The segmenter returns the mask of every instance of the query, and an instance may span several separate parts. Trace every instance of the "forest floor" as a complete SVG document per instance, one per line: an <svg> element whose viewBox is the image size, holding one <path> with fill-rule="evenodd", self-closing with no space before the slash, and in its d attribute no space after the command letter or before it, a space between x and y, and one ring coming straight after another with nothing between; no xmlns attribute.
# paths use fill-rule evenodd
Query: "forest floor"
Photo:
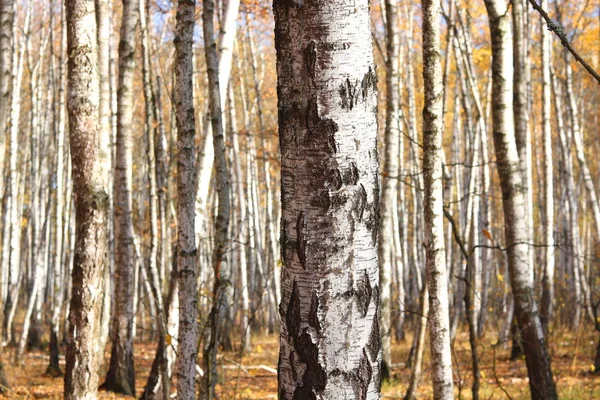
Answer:
<svg viewBox="0 0 600 400"><path fill-rule="evenodd" d="M255 337L252 350L244 354L240 365L238 352L225 352L220 358L222 382L217 387L221 400L238 399L276 399L277 380L275 371L278 357L278 338L274 336ZM560 399L600 399L600 377L591 373L592 364L599 334L591 327L586 325L575 332L557 330L550 337L552 363ZM479 348L481 375L480 399L529 399L527 371L524 360L509 361L509 349L501 345L495 347L496 335L480 339ZM52 378L44 375L48 360L47 353L38 352L27 353L22 368L6 361L6 371L13 389L6 398L19 399L62 399L63 378ZM410 377L410 370L404 366L412 340L410 336L403 341L393 345L393 363L390 380L382 385L383 399L402 399ZM460 333L455 342L453 359L455 374L455 391L458 398L468 399L472 397L471 392L472 377L471 368L471 355L467 333ZM155 343L135 343L136 383L138 396L142 393L155 352ZM428 355L426 351L422 379L417 398L426 399L432 398ZM99 399L122 399L127 398L101 391ZM12 360L12 348L4 354L6 360ZM110 355L106 352L106 362Z"/></svg>

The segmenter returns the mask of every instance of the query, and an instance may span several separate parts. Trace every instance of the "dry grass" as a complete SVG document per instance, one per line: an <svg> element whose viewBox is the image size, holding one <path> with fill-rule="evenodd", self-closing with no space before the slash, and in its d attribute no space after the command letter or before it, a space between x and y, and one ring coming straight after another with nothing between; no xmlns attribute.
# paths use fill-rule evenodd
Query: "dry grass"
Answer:
<svg viewBox="0 0 600 400"><path fill-rule="evenodd" d="M580 329L579 334L562 330L553 333L550 338L553 367L561 399L600 399L600 376L589 373L599 335L590 326ZM263 368L246 368L261 366L276 368L278 347L277 336L255 337L253 350L244 355L241 363L239 352L227 352L220 357L222 379L218 387L221 399L276 399L277 378L275 374ZM512 399L529 399L527 372L523 359L513 362L508 360L509 351L502 346L494 346L496 337L490 334L480 341L480 351L482 375L480 397L484 399L508 399L502 387ZM63 382L61 378L51 378L44 375L48 360L46 354L37 352L27 354L24 368L7 363L7 373L13 386L8 398L31 399L62 399ZM460 333L455 343L455 381L456 394L465 399L471 398L470 353L467 334ZM135 351L136 361L136 384L138 396L142 391L154 356L155 345L151 343L136 343ZM398 365L391 369L392 379L383 384L383 399L402 399L410 376L410 369ZM393 346L393 360L396 365L406 361L412 339L409 335L406 340ZM433 396L429 379L428 358L426 353L422 382L418 392L419 398L428 399ZM100 399L116 399L125 397L103 392ZM12 361L11 348L5 358Z"/></svg>

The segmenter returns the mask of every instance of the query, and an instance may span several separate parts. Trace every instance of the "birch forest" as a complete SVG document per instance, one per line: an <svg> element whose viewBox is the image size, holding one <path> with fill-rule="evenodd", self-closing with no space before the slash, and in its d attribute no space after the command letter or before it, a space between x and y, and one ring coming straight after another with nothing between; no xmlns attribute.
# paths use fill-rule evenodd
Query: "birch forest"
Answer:
<svg viewBox="0 0 600 400"><path fill-rule="evenodd" d="M268 399L290 400L461 399L600 399L600 73L600 0L15 0L0 0L0 398L89 400L122 398L203 400Z"/></svg>

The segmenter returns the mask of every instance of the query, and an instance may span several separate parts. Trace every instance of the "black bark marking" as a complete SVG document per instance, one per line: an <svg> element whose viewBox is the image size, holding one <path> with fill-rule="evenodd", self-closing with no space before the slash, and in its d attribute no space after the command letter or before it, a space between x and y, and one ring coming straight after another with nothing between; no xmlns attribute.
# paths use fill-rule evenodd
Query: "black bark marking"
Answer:
<svg viewBox="0 0 600 400"><path fill-rule="evenodd" d="M294 279L293 286L291 296L288 305L285 317L286 319L286 324L288 335L295 339L297 337L300 330L301 320L301 307L299 295L297 285Z"/></svg>
<svg viewBox="0 0 600 400"><path fill-rule="evenodd" d="M358 212L359 217L359 221L360 223L363 219L364 212L366 208L367 204L367 193L365 188L363 184L360 184L360 195L359 214Z"/></svg>
<svg viewBox="0 0 600 400"><path fill-rule="evenodd" d="M357 388L356 386L357 391L358 399L362 400L366 399L369 384L370 384L373 374L373 370L365 349L363 349L363 353L361 358L356 373L357 382L356 380Z"/></svg>
<svg viewBox="0 0 600 400"><path fill-rule="evenodd" d="M320 333L321 329L318 317L319 300L318 299L316 292L313 292L312 295L310 308L308 316L308 322L310 326L314 327L318 334Z"/></svg>
<svg viewBox="0 0 600 400"><path fill-rule="evenodd" d="M378 80L376 73L370 66L367 73L364 76L361 84L362 90L362 96L363 100L366 100L369 94L369 90L370 91L375 93Z"/></svg>
<svg viewBox="0 0 600 400"><path fill-rule="evenodd" d="M294 381L297 381L298 379L298 374L296 370L295 363L295 352L293 351L291 351L289 357L289 362L292 375Z"/></svg>
<svg viewBox="0 0 600 400"><path fill-rule="evenodd" d="M355 162L351 162L349 168L345 169L344 172L343 181L344 179L344 184L349 185L356 185L358 184L359 176L359 171L357 166Z"/></svg>
<svg viewBox="0 0 600 400"><path fill-rule="evenodd" d="M379 229L379 210L377 206L373 203L367 204L365 208L367 212L364 220L365 226L371 235L372 244L375 244L377 240ZM379 197L375 197L376 199Z"/></svg>
<svg viewBox="0 0 600 400"><path fill-rule="evenodd" d="M372 360L376 360L379 353L380 347L379 325L378 318L378 312L374 313L373 321L371 331L369 335L369 338L367 343L366 348Z"/></svg>
<svg viewBox="0 0 600 400"><path fill-rule="evenodd" d="M333 190L340 190L344 184L344 180L341 172L339 168L335 167L328 168L326 182L326 186Z"/></svg>
<svg viewBox="0 0 600 400"><path fill-rule="evenodd" d="M297 238L296 248L299 259L303 269L306 269L306 251L307 241L305 238L304 231L306 227L306 218L304 212L300 212L298 216L296 228Z"/></svg>
<svg viewBox="0 0 600 400"><path fill-rule="evenodd" d="M315 41L311 41L304 51L306 68L310 76L314 81L316 72L317 54L317 47Z"/></svg>
<svg viewBox="0 0 600 400"><path fill-rule="evenodd" d="M326 373L319 362L318 351L318 346L312 342L311 337L306 328L300 336L294 338L294 347L299 357L299 361L305 364L306 368L302 377L302 381L301 385L296 387L293 399L309 399L316 398L315 394L324 390L326 385L327 377Z"/></svg>
<svg viewBox="0 0 600 400"><path fill-rule="evenodd" d="M348 77L340 87L339 91L341 98L341 105L343 109L352 110L354 106L358 101L358 88L359 82L357 81L353 84Z"/></svg>
<svg viewBox="0 0 600 400"><path fill-rule="evenodd" d="M357 282L356 297L358 308L362 314L361 316L363 317L367 314L368 310L372 297L372 289L367 271L363 270L363 274L358 280Z"/></svg>
<svg viewBox="0 0 600 400"><path fill-rule="evenodd" d="M317 100L314 98L308 100L305 114L306 122L306 127L308 132L307 141L312 142L316 149L324 149L323 144L324 140L327 144L328 153L333 154L337 153L337 145L335 139L335 133L339 131L339 127L336 122L331 119L325 118L321 118L319 114Z"/></svg>

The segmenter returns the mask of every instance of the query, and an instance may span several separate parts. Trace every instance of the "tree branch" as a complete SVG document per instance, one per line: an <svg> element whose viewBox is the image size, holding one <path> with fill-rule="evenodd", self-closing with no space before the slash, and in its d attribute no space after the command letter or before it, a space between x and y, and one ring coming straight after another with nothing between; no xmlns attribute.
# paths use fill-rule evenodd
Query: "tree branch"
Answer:
<svg viewBox="0 0 600 400"><path fill-rule="evenodd" d="M563 28L560 24L553 21L545 10L543 10L539 4L534 0L528 0L533 7L543 18L546 22L549 30L551 31L560 39L561 43L573 56L595 79L600 85L600 76L588 63L584 61L578 53L574 50L569 41Z"/></svg>

